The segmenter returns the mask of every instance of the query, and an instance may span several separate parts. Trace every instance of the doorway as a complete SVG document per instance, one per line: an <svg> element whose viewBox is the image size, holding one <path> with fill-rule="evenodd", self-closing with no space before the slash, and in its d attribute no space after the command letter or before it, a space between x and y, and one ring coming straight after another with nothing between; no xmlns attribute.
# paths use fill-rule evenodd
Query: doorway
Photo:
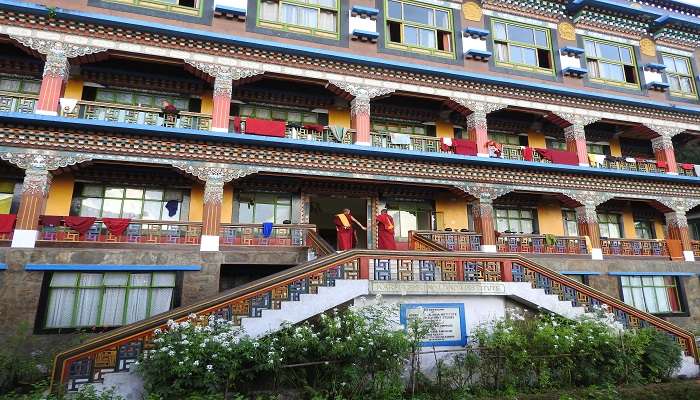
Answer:
<svg viewBox="0 0 700 400"><path fill-rule="evenodd" d="M309 223L316 225L318 234L336 249L337 243L336 230L334 222L335 215L341 213L343 208L349 208L353 216L361 223L371 231L372 227L367 225L368 199L364 198L350 198L339 196L335 197L331 196L310 196L309 205ZM368 248L368 232L362 230L355 224L353 224L357 239L354 247L364 249Z"/></svg>

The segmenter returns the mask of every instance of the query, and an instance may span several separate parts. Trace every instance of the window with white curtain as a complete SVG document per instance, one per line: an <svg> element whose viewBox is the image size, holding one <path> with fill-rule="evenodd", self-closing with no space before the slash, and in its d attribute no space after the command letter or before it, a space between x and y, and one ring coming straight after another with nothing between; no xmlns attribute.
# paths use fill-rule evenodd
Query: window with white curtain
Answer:
<svg viewBox="0 0 700 400"><path fill-rule="evenodd" d="M267 27L302 33L307 33L325 37L338 38L338 0L259 0L259 11L258 26Z"/></svg>
<svg viewBox="0 0 700 400"><path fill-rule="evenodd" d="M498 232L529 234L535 233L535 216L536 210L528 208L521 209L511 208L496 208L496 228Z"/></svg>
<svg viewBox="0 0 700 400"><path fill-rule="evenodd" d="M133 272L54 272L50 278L45 328L65 328L110 327L132 323L172 309L176 276L175 272Z"/></svg>
<svg viewBox="0 0 700 400"><path fill-rule="evenodd" d="M598 213L597 215L599 224L600 236L604 238L622 238L621 215L613 213Z"/></svg>
<svg viewBox="0 0 700 400"><path fill-rule="evenodd" d="M670 91L672 95L687 97L694 99L697 97L696 92L694 75L690 59L686 57L669 54L662 54L663 63L666 67L664 71L670 86Z"/></svg>
<svg viewBox="0 0 700 400"><path fill-rule="evenodd" d="M588 70L588 75L591 80L603 82L609 84L624 86L639 87L639 82L636 67L636 62L633 48L630 46L602 40L590 38L584 38L584 44Z"/></svg>
<svg viewBox="0 0 700 400"><path fill-rule="evenodd" d="M682 312L682 309L678 293L678 281L676 277L670 276L622 276L620 279L624 302L634 307L647 312L654 313L669 313Z"/></svg>

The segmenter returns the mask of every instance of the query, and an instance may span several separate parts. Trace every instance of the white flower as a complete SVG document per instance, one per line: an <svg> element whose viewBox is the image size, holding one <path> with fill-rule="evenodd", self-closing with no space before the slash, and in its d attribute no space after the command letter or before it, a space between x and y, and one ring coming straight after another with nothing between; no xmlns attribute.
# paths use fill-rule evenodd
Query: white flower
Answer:
<svg viewBox="0 0 700 400"><path fill-rule="evenodd" d="M184 363L183 361L179 361L178 363L181 367Z"/></svg>
<svg viewBox="0 0 700 400"><path fill-rule="evenodd" d="M154 334L157 335L161 334L162 333L161 329L158 328L154 330Z"/></svg>
<svg viewBox="0 0 700 400"><path fill-rule="evenodd" d="M213 369L213 365L207 365L206 368L209 372L210 371Z"/></svg>
<svg viewBox="0 0 700 400"><path fill-rule="evenodd" d="M197 317L198 316L194 313L192 313L188 315L188 318L191 319L196 319Z"/></svg>
<svg viewBox="0 0 700 400"><path fill-rule="evenodd" d="M199 364L199 360L195 360L193 363L194 366L198 366Z"/></svg>
<svg viewBox="0 0 700 400"><path fill-rule="evenodd" d="M168 353L169 356L174 356L175 354L176 353L172 350L171 349Z"/></svg>

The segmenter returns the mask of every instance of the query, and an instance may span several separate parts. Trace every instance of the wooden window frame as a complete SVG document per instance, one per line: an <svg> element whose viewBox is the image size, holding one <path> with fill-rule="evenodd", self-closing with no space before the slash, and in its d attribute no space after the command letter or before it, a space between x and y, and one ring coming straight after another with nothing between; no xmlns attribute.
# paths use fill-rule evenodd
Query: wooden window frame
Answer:
<svg viewBox="0 0 700 400"><path fill-rule="evenodd" d="M495 65L498 66L533 72L546 74L554 76L556 74L555 65L555 61L552 49L552 36L549 28L506 20L497 18L492 18L491 23L492 40L494 55L493 59ZM512 44L513 45L534 50L537 55L537 50L545 50L548 52L549 68L514 62L510 61L511 49ZM540 31L545 33L548 44L544 46L523 42L508 38L508 25L533 30L533 36L535 31ZM505 44L508 48L508 57L509 61L499 61L497 54L497 44ZM496 24L504 24L506 27L506 39L497 39L495 35L496 30L495 28Z"/></svg>
<svg viewBox="0 0 700 400"><path fill-rule="evenodd" d="M256 0L257 11L256 18L256 26L263 28L269 28L299 34L308 35L337 40L340 39L340 28L341 22L340 18L341 12L340 0L335 0L335 8L318 4L313 4L300 0ZM317 27L314 28L303 25L294 24L281 21L283 4L287 4L292 6L308 8L317 10ZM318 25L320 15L323 10L331 11L335 12L335 31L331 31L319 28ZM262 2L274 3L278 3L277 21L273 21L262 19Z"/></svg>
<svg viewBox="0 0 700 400"><path fill-rule="evenodd" d="M600 63L601 61L609 64L613 64L621 66L624 74L624 67L627 66L633 67L632 68L636 83L631 83L626 81L618 81L600 77L593 77L589 68L588 78L591 82L595 82L613 86L628 88L638 89L641 87L640 76L637 65L637 57L633 46L612 41L587 36L583 38L584 48L585 49L587 40L596 44L604 44L621 48L625 48L629 50L632 64L627 64L623 61L614 60L595 55L591 55L585 52L586 65L588 68L588 62L593 61Z"/></svg>
<svg viewBox="0 0 700 400"><path fill-rule="evenodd" d="M665 53L661 53L662 60L667 57L674 59L674 64L676 60L681 60L685 62L687 67L688 73L686 74L680 73L676 71L672 72L668 71L668 65L664 64L667 68L663 71L667 75L667 80L670 85L670 80L668 77L672 76L676 76L680 78L687 78L690 80L691 88L691 93L688 93L680 91L673 91L669 85L669 93L674 96L692 99L697 99L698 97L696 83L692 63L688 57Z"/></svg>
<svg viewBox="0 0 700 400"><path fill-rule="evenodd" d="M401 19L393 18L389 17L389 0L384 0L384 10L385 44L386 48L402 50L422 54L445 58L455 59L456 49L455 31L453 10L446 7L442 7L431 4L407 0L390 0L402 4L402 14ZM437 47L433 48L409 44L405 43L404 32L406 26L410 26L414 28L434 31L436 46L439 40L438 31L449 32L450 44L450 51L439 50ZM404 4L445 12L447 12L448 26L445 30L435 25L430 25L406 20L403 9ZM390 41L389 26L390 22L396 23L400 25L400 29L401 43Z"/></svg>

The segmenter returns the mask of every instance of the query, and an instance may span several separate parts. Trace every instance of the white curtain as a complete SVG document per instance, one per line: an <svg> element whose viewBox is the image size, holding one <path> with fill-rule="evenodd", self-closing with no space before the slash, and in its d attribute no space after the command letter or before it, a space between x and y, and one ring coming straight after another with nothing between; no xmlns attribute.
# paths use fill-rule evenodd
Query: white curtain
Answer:
<svg viewBox="0 0 700 400"><path fill-rule="evenodd" d="M260 15L260 19L269 21L273 21L278 22L278 12L279 2L274 2L262 1L260 11L261 9Z"/></svg>
<svg viewBox="0 0 700 400"><path fill-rule="evenodd" d="M599 78L600 76L600 72L598 66L598 62L595 60L591 60L587 62L588 71L588 75L593 78Z"/></svg>
<svg viewBox="0 0 700 400"><path fill-rule="evenodd" d="M102 303L102 309L100 318L102 326L117 326L123 324L124 316L124 308L126 296L126 287L128 283L128 273L106 273L104 277L104 284L105 288Z"/></svg>
<svg viewBox="0 0 700 400"><path fill-rule="evenodd" d="M324 30L335 32L337 30L336 25L336 13L334 12L321 11L320 14L318 28Z"/></svg>
<svg viewBox="0 0 700 400"><path fill-rule="evenodd" d="M150 274L132 274L130 278L130 287L127 302L126 323L129 324L146 318L147 314L148 298L148 294L151 276Z"/></svg>
<svg viewBox="0 0 700 400"><path fill-rule="evenodd" d="M57 272L53 274L50 285L49 303L47 313L46 328L55 328L70 327L72 323L72 319L75 300L76 289L78 274L76 273Z"/></svg>
<svg viewBox="0 0 700 400"><path fill-rule="evenodd" d="M98 309L100 300L101 287L103 274L96 274L84 273L80 275L79 290L76 311L76 326L82 327L91 326L95 326L97 322Z"/></svg>

